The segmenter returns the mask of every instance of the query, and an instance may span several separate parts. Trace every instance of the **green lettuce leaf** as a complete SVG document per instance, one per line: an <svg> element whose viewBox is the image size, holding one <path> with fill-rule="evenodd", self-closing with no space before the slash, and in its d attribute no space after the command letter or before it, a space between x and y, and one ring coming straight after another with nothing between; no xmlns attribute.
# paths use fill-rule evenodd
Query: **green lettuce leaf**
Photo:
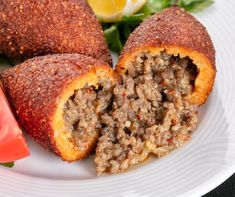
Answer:
<svg viewBox="0 0 235 197"><path fill-rule="evenodd" d="M179 1L178 5L185 8L185 10L189 11L190 12L194 12L194 13L202 11L206 8L213 4L215 2L212 0L183 0Z"/></svg>

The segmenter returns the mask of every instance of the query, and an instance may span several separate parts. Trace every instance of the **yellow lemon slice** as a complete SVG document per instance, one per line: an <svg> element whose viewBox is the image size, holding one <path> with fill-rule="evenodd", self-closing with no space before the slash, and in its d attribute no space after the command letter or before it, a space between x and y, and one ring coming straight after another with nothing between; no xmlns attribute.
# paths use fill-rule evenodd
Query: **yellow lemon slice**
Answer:
<svg viewBox="0 0 235 197"><path fill-rule="evenodd" d="M88 2L91 7L97 16L100 22L114 22L118 21L124 16L129 16L135 13L140 10L141 7L145 4L147 0L88 0Z"/></svg>

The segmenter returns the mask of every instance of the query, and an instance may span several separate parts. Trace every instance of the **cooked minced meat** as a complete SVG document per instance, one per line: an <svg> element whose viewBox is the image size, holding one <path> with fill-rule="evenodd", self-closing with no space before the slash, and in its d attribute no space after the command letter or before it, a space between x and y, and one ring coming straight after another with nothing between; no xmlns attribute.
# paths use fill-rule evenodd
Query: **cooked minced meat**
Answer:
<svg viewBox="0 0 235 197"><path fill-rule="evenodd" d="M65 124L72 133L73 139L77 146L82 150L87 147L87 138L92 137L98 137L100 132L101 125L99 117L102 113L104 113L110 102L112 96L110 83L106 82L104 86L100 86L97 90L93 87L85 87L76 91L73 96L69 99L65 105L64 112L64 116Z"/></svg>
<svg viewBox="0 0 235 197"><path fill-rule="evenodd" d="M195 78L197 74L197 68L188 57L182 58L166 54L166 52L161 52L160 55L153 55L148 52L144 52L136 57L129 67L127 71L122 77L122 84L116 86L113 90L113 98L112 109L101 116L101 122L104 127L96 149L96 153L95 162L97 166L97 171L99 174L105 171L116 173L126 170L130 166L142 162L147 158L150 153L160 157L168 153L173 149L180 146L189 140L196 127L198 119L197 116L197 106L190 105L182 98L188 95L193 91Z"/></svg>

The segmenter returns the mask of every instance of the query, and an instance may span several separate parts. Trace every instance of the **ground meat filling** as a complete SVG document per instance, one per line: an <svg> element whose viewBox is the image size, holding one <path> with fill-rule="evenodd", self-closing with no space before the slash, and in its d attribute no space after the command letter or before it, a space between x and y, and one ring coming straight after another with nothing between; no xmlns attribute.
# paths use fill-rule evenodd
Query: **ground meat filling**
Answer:
<svg viewBox="0 0 235 197"><path fill-rule="evenodd" d="M160 157L168 153L172 150L188 141L196 127L198 119L197 116L197 106L190 105L182 98L188 95L193 91L195 78L197 74L197 68L188 57L181 58L170 55L163 51L158 55L153 55L148 52L143 53L138 55L129 67L126 73L122 77L122 84L116 86L113 90L113 98L112 109L105 113L101 117L101 122L104 128L96 149L96 155L95 162L97 166L97 171L99 174L105 171L116 173L126 170L130 166L142 162L151 154Z"/></svg>
<svg viewBox="0 0 235 197"><path fill-rule="evenodd" d="M77 90L74 94L66 103L64 109L64 118L65 124L69 131L71 131L73 137L71 140L77 145L80 150L85 150L89 146L88 139L93 138L98 138L101 128L100 115L104 114L111 101L112 93L112 88L110 83L106 82L105 85L99 86L98 90L97 88L87 86L81 89Z"/></svg>

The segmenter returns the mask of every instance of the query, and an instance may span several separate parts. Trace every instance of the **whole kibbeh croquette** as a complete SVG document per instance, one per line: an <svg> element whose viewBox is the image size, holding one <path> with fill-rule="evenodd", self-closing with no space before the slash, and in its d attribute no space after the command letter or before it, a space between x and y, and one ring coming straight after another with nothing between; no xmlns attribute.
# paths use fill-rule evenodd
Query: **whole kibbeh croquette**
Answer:
<svg viewBox="0 0 235 197"><path fill-rule="evenodd" d="M111 64L112 62L101 26L98 21L95 15L85 0L74 0L70 1L64 0L47 0L43 1L21 0L0 0L0 53L6 55L11 58L15 58L21 60L27 59L36 56L49 54L68 53L77 53L81 54L105 61Z"/></svg>

